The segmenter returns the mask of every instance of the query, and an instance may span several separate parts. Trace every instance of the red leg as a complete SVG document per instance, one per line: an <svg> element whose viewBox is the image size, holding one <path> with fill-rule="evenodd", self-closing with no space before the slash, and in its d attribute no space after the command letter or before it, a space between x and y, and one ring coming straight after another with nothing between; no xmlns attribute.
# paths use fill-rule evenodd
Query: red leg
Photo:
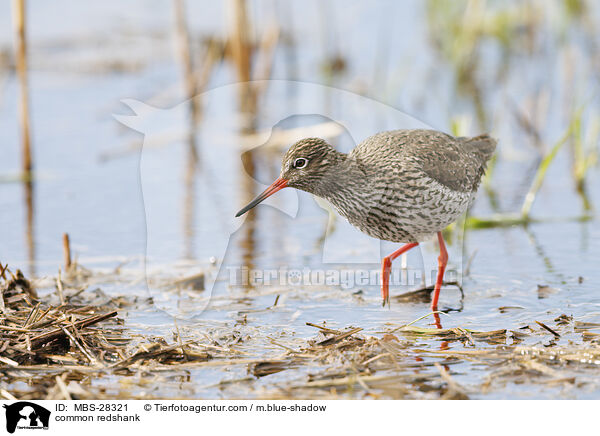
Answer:
<svg viewBox="0 0 600 436"><path fill-rule="evenodd" d="M391 268L392 261L402 254L413 248L418 245L418 242L414 242L406 244L391 254L383 258L382 265L382 289L383 307L387 303L389 306L389 279Z"/></svg>
<svg viewBox="0 0 600 436"><path fill-rule="evenodd" d="M438 239L440 250L440 254L438 258L438 270L436 282L432 299L431 307L432 311L437 311L437 306L442 283L443 283L443 278L448 259L448 256L443 237L441 232L438 232Z"/></svg>

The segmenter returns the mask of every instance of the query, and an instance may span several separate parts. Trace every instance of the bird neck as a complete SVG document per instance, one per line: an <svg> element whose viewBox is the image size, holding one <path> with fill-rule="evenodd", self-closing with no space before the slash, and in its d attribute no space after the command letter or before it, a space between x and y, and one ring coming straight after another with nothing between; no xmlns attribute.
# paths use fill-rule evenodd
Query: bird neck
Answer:
<svg viewBox="0 0 600 436"><path fill-rule="evenodd" d="M314 188L314 194L327 200L331 203L344 215L343 210L348 202L348 200L362 203L367 200L368 194L369 175L365 169L357 160L346 154L338 152L330 169L321 179Z"/></svg>

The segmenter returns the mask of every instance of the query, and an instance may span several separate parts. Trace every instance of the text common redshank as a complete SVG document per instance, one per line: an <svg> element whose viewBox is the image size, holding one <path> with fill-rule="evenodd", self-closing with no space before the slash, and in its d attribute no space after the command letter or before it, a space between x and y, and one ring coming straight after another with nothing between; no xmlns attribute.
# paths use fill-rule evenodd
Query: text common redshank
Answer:
<svg viewBox="0 0 600 436"><path fill-rule="evenodd" d="M437 277L432 298L431 309L436 311L448 257L441 231L463 214L472 203L488 161L496 148L496 141L487 135L472 137L456 137L434 130L415 129L387 131L376 134L363 141L348 154L340 153L321 138L306 138L295 143L286 153L283 159L280 176L273 184L235 215L239 217L282 188L293 187L316 195L329 201L341 215L357 228L372 237L406 244L382 260L382 304L389 303L389 279L392 260L436 234L440 249Z"/></svg>

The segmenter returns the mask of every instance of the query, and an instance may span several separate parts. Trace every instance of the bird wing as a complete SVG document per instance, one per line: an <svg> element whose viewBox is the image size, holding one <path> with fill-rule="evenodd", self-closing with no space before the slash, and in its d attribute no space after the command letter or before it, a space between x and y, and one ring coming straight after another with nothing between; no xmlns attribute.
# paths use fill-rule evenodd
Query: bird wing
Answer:
<svg viewBox="0 0 600 436"><path fill-rule="evenodd" d="M429 130L418 130L411 133L408 137L403 152L411 155L413 164L433 180L455 191L464 192L470 192L476 190L485 171L486 165L494 150L496 141L486 135L473 138L456 138L441 132Z"/></svg>
<svg viewBox="0 0 600 436"><path fill-rule="evenodd" d="M485 134L474 138L453 138L449 141L447 140L441 141L435 136L431 138L430 145L425 152L422 169L427 175L441 184L456 191L467 192L476 190L485 171L487 162L492 155L496 145L496 141Z"/></svg>
<svg viewBox="0 0 600 436"><path fill-rule="evenodd" d="M396 168L401 172L400 177L409 181L423 174L441 184L453 190L461 192L470 192L476 190L483 174L487 163L495 148L496 141L485 134L474 138L457 138L441 132L432 130L416 129L418 130L399 130L382 132L368 138L356 147L350 154L354 158L362 162L368 167Z"/></svg>

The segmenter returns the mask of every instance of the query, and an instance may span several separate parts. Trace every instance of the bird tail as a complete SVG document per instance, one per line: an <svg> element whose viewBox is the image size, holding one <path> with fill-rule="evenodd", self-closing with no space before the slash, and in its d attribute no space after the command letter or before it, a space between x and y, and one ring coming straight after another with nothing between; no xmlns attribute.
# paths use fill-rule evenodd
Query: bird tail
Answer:
<svg viewBox="0 0 600 436"><path fill-rule="evenodd" d="M472 152L482 158L484 164L490 159L494 152L498 141L491 137L487 134L483 134L475 137L470 138L466 137L458 138L462 139Z"/></svg>

